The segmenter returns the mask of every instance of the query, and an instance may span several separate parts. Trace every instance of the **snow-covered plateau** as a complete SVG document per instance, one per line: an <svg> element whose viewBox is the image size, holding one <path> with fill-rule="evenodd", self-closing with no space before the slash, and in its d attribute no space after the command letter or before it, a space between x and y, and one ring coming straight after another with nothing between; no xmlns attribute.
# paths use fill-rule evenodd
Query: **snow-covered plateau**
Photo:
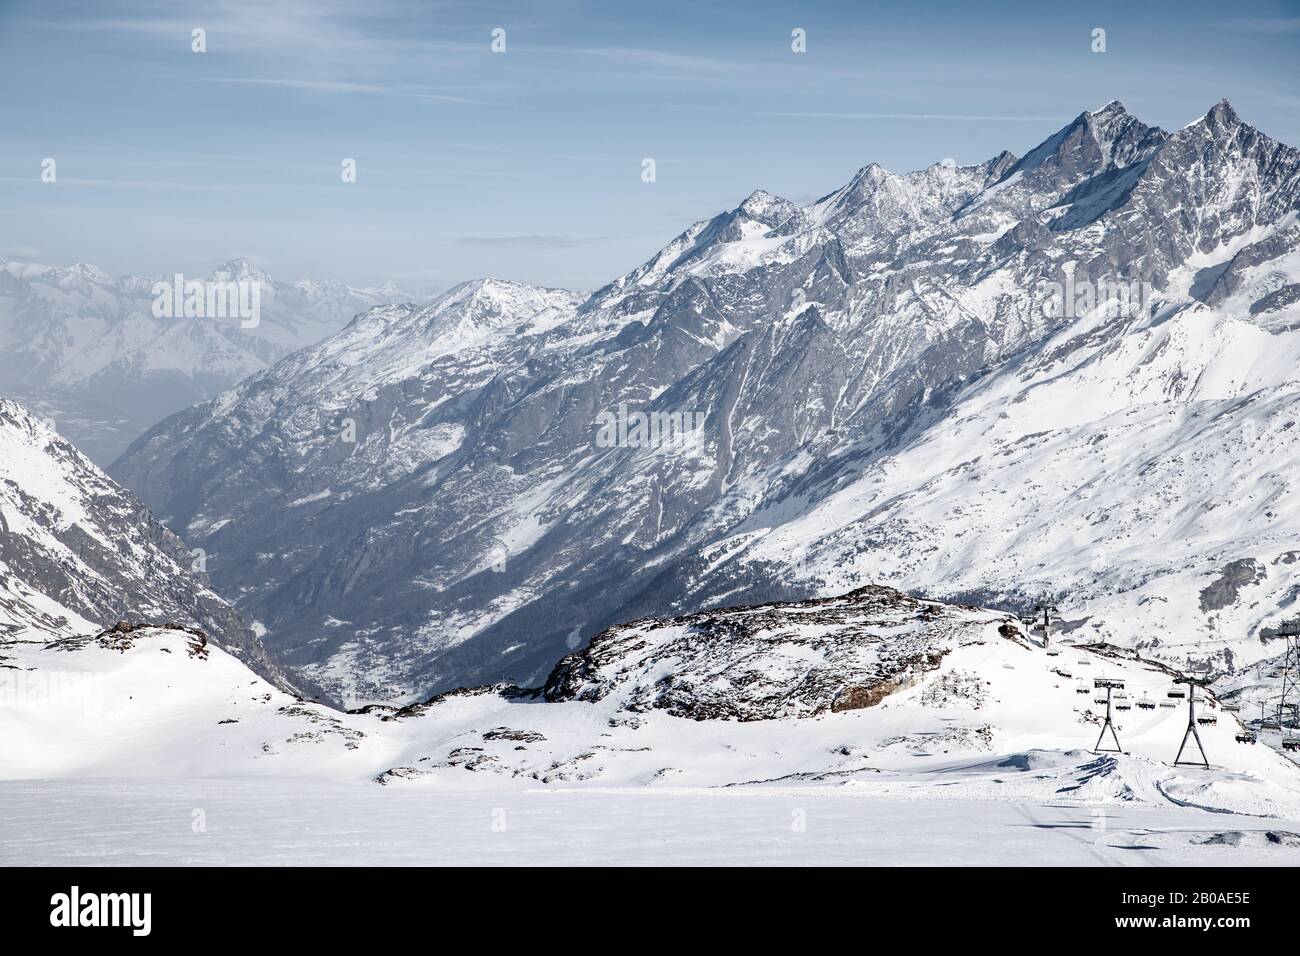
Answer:
<svg viewBox="0 0 1300 956"><path fill-rule="evenodd" d="M191 864L665 863L922 864L1293 864L1300 861L1300 770L1271 746L1238 744L1239 721L1211 691L1198 705L1198 730L1211 767L1170 766L1187 725L1186 704L1168 699L1172 675L1165 667L1109 645L1047 647L1002 613L916 600L886 588L867 588L841 598L723 610L611 628L557 664L543 689L504 685L458 690L409 707L374 706L347 713L285 693L194 633L157 628L108 630L97 636L9 642L0 657L0 863ZM1124 753L1093 753L1105 708L1094 701L1096 677L1123 680L1130 705L1114 712Z"/></svg>

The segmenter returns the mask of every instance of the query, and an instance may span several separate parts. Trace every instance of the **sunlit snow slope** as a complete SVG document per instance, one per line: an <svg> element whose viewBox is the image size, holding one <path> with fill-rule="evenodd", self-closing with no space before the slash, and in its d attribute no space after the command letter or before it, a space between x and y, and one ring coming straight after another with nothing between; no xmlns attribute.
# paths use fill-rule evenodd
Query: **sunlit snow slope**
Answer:
<svg viewBox="0 0 1300 956"><path fill-rule="evenodd" d="M1216 722L1198 726L1212 769L1170 766L1187 724L1185 705L1165 697L1173 685L1168 670L1108 646L1061 646L1052 654L999 613L916 600L886 588L868 588L839 598L700 613L682 619L635 622L606 631L556 666L544 690L501 686L459 690L407 708L377 707L347 714L283 693L251 673L238 660L187 632L148 628L0 647L0 778L296 776L446 791L621 787L832 786L871 796L1197 807L1293 817L1300 813L1300 771L1267 746L1236 744L1237 722L1211 695L1198 711ZM1094 702L1096 677L1126 680L1129 709L1115 711L1124 754L1093 754L1104 707ZM1138 701L1176 703L1141 710Z"/></svg>

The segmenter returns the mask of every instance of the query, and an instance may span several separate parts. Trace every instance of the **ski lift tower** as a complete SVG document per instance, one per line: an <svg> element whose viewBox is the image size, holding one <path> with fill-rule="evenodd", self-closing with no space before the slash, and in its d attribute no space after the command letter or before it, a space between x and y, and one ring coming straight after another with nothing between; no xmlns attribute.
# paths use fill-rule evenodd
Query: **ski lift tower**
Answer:
<svg viewBox="0 0 1300 956"><path fill-rule="evenodd" d="M1098 678L1094 680L1094 688L1106 690L1106 716L1097 743L1094 748L1094 753L1109 752L1123 753L1112 718L1112 695L1115 690L1123 690L1125 685L1124 680ZM1102 748L1102 742L1107 729L1111 730L1114 748Z"/></svg>
<svg viewBox="0 0 1300 956"><path fill-rule="evenodd" d="M1277 717L1279 729L1283 728L1289 710L1293 725L1300 716L1300 616L1283 621L1277 631L1277 635L1285 638L1287 645L1282 672L1282 693L1279 700Z"/></svg>
<svg viewBox="0 0 1300 956"><path fill-rule="evenodd" d="M1035 608L1035 624L1041 624L1043 631L1043 648L1048 649L1050 641L1050 628L1055 616L1059 620L1059 609L1047 599L1045 598L1039 601Z"/></svg>
<svg viewBox="0 0 1300 956"><path fill-rule="evenodd" d="M1194 711L1194 706L1196 698L1195 692L1197 687L1205 687L1208 683L1208 679L1199 679L1188 676L1175 678L1174 684L1186 684L1188 688L1187 700L1188 704L1188 725L1173 766L1186 765L1199 765L1205 769L1209 769L1209 764L1198 732ZM1199 764L1194 761L1183 762L1181 758L1189 738L1194 738L1202 759Z"/></svg>

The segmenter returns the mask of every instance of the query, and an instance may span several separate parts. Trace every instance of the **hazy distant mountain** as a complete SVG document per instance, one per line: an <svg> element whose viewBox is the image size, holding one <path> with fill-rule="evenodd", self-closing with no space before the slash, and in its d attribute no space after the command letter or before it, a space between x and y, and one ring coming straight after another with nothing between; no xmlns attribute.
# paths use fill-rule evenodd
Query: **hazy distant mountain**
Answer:
<svg viewBox="0 0 1300 956"><path fill-rule="evenodd" d="M187 280L260 282L259 323L245 329L238 318L158 318L153 313L155 279L128 277L114 279L95 267L82 264L57 268L0 260L0 393L20 398L75 441L94 460L105 467L141 432L167 415L206 399L293 351L336 332L356 314L381 303L406 301L413 297L391 285L378 289L357 289L338 283L279 283L244 259L235 259L208 275L183 276ZM157 277L174 284L175 276Z"/></svg>
<svg viewBox="0 0 1300 956"><path fill-rule="evenodd" d="M833 593L878 580L939 596L979 596L986 605L1053 593L1075 629L1172 657L1214 657L1221 666L1273 654L1263 630L1300 595L1300 517L1291 507L1291 433L1300 413L1300 154L1242 122L1225 102L1174 134L1145 125L1116 102L1079 117L1021 158L1005 152L973 167L940 164L900 176L870 164L842 188L803 208L759 190L735 209L694 225L644 265L587 297L487 279L455 288L428 306L382 306L207 403L177 414L137 441L113 472L210 559L212 580L267 629L267 646L353 701L502 679L538 684L558 653L613 622L718 604ZM703 422L685 443L656 447L602 440L602 420L644 413Z"/></svg>

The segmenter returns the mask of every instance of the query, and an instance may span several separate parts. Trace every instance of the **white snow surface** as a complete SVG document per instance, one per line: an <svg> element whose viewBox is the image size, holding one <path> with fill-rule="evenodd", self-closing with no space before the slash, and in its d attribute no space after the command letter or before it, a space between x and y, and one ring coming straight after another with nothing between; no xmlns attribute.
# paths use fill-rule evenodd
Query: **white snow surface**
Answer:
<svg viewBox="0 0 1300 956"><path fill-rule="evenodd" d="M768 720L685 719L658 709L631 711L624 695L558 702L486 688L454 692L413 708L377 707L347 714L279 692L226 653L183 632L151 628L110 638L6 643L0 652L0 864L604 863L1143 864L1152 862L1226 865L1300 863L1300 770L1269 747L1235 744L1236 720L1212 700L1202 706L1218 723L1199 727L1212 769L1169 765L1187 723L1184 708L1117 713L1125 754L1093 754L1099 708L1058 672L1126 679L1129 698L1162 697L1171 686L1167 670L1116 651L1062 645L1054 656L1020 633L1000 634L994 614L971 610L967 627L937 668L868 708Z"/></svg>

